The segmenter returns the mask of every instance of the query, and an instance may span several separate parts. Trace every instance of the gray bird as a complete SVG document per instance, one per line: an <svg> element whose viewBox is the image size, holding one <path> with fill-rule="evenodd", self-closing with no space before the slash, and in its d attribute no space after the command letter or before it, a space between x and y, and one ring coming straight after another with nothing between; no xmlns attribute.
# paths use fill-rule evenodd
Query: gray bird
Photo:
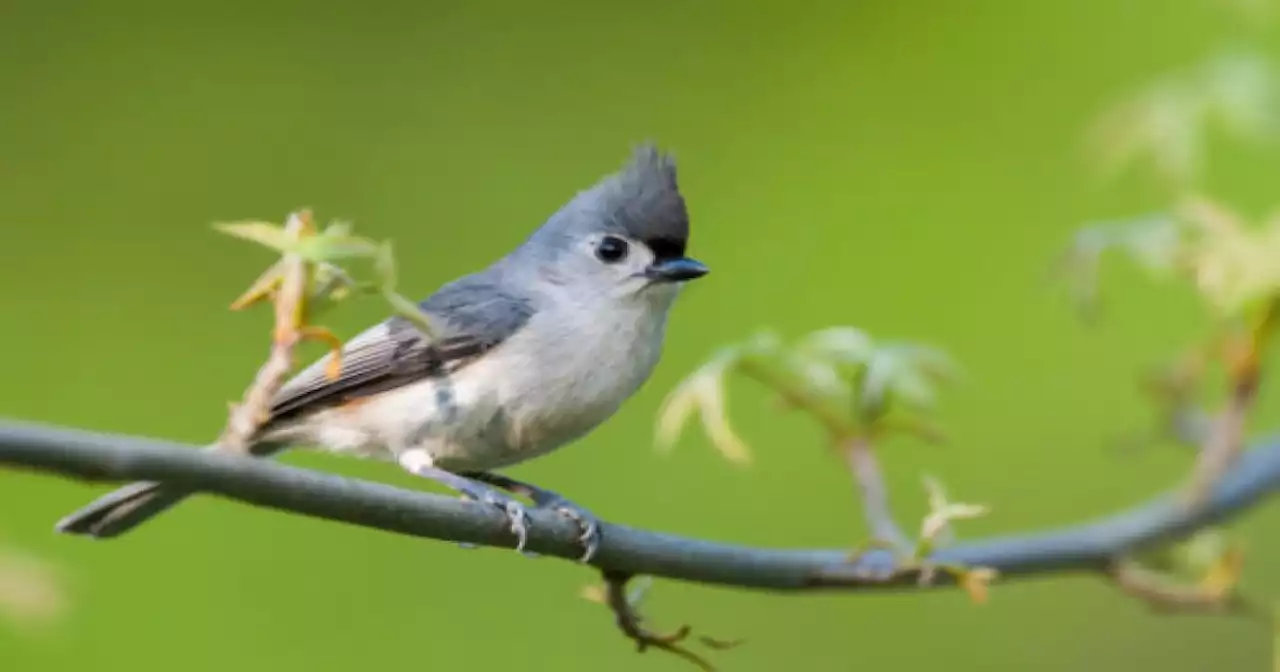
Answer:
<svg viewBox="0 0 1280 672"><path fill-rule="evenodd" d="M600 535L598 522L586 509L555 493L492 472L546 454L586 434L611 416L647 380L660 357L668 315L682 285L709 272L705 265L684 255L690 229L685 202L678 189L674 159L647 143L637 148L627 166L576 195L516 249L483 270L448 283L420 304L437 328L433 342L400 316L389 319L355 336L342 348L340 376L332 380L324 373L329 354L297 374L274 398L270 418L252 440L251 454L264 458L294 446L313 446L337 453L393 461L413 474L444 484L467 498L498 508L507 516L519 549L524 547L528 522L526 508L512 494L527 496L536 507L554 510L578 523L586 561L595 553ZM193 493L156 482L138 482L109 493L58 522L58 531L102 538L117 536L174 505Z"/></svg>

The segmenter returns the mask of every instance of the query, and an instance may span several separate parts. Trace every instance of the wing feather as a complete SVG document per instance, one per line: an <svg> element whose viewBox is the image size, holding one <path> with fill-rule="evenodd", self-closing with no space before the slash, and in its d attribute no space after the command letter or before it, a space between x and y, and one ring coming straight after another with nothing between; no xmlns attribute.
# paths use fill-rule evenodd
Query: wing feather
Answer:
<svg viewBox="0 0 1280 672"><path fill-rule="evenodd" d="M333 354L326 355L300 372L281 389L272 403L272 423L395 388L430 377L450 375L511 336L527 322L533 311L530 301L513 293L491 277L476 274L451 283L420 304L439 332L433 343L406 319L394 317L359 334L341 349L342 365L337 379L330 379L325 372Z"/></svg>

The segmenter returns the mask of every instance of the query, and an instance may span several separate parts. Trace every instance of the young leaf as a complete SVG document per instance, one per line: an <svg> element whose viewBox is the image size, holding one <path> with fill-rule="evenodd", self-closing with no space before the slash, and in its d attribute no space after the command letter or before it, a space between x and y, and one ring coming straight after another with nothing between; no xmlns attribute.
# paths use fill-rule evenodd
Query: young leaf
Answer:
<svg viewBox="0 0 1280 672"><path fill-rule="evenodd" d="M930 510L922 523L920 543L927 549L947 530L953 521L980 517L989 513L989 506L949 502L941 484L936 478L925 476L924 481L928 494ZM927 555L927 551L923 551L918 555Z"/></svg>
<svg viewBox="0 0 1280 672"><path fill-rule="evenodd" d="M1198 233L1187 254L1187 259L1196 287L1204 299L1222 316L1237 314L1251 305L1280 294L1280 216L1273 217L1259 227L1247 227L1239 216L1204 198L1193 198L1184 203L1182 214Z"/></svg>
<svg viewBox="0 0 1280 672"><path fill-rule="evenodd" d="M343 222L337 222L330 225L320 234L303 239L296 249L297 253L305 259L316 263L349 258L372 258L379 254L380 246L371 240L352 234L350 224Z"/></svg>
<svg viewBox="0 0 1280 672"><path fill-rule="evenodd" d="M875 341L863 331L852 327L832 327L812 332L797 343L795 350L802 354L844 364L864 365L875 353Z"/></svg>
<svg viewBox="0 0 1280 672"><path fill-rule="evenodd" d="M391 305L395 313L408 320L422 333L432 339L436 338L435 330L428 315L420 307L417 303L405 298L396 292L398 276L394 258L392 243L385 240L379 247L375 256L375 270L380 278L379 291Z"/></svg>
<svg viewBox="0 0 1280 672"><path fill-rule="evenodd" d="M660 408L657 431L658 445L661 450L669 451L676 441L688 419L696 412L699 416L704 430L714 447L727 459L735 464L744 465L750 463L751 459L749 448L733 429L728 418L724 387L724 378L740 356L740 350L727 348L680 383L664 400Z"/></svg>
<svg viewBox="0 0 1280 672"><path fill-rule="evenodd" d="M229 235L260 244L282 253L287 253L295 251L297 247L297 240L286 232L282 226L268 222L258 221L244 221L240 222L215 223L214 228Z"/></svg>

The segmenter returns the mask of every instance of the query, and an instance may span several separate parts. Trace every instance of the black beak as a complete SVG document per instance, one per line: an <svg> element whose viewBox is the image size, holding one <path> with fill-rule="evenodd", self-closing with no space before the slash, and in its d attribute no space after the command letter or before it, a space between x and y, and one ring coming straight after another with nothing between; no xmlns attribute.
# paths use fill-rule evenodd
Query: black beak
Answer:
<svg viewBox="0 0 1280 672"><path fill-rule="evenodd" d="M656 282L677 282L693 280L709 273L709 267L698 261L684 256L657 260L646 268L644 273L645 277Z"/></svg>

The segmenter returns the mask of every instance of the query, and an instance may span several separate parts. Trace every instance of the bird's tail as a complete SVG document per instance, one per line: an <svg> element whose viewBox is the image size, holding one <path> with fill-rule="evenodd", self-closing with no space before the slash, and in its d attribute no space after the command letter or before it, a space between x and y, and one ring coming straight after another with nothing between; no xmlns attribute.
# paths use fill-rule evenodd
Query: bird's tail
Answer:
<svg viewBox="0 0 1280 672"><path fill-rule="evenodd" d="M110 538L125 533L140 524L180 503L195 492L180 487L156 482L144 481L130 484L106 494L60 520L55 529L61 533L90 536L97 538ZM252 446L251 454L256 457L270 456L284 447L280 444L263 443ZM212 450L217 446L211 446L206 450Z"/></svg>
<svg viewBox="0 0 1280 672"><path fill-rule="evenodd" d="M60 520L56 526L57 531L68 534L85 535L97 538L110 538L121 534L176 505L192 493L154 482L135 482L106 494Z"/></svg>

